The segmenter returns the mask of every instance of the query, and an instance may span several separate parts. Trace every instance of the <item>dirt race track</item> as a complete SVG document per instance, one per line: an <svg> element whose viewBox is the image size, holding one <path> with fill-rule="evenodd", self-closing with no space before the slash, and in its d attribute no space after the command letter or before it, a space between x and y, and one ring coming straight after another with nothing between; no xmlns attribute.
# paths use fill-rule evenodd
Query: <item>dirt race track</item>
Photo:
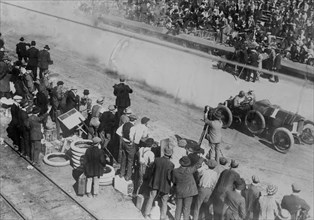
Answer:
<svg viewBox="0 0 314 220"><path fill-rule="evenodd" d="M257 137L252 137L236 129L227 129L223 131L223 140L222 149L226 157L238 159L240 163L239 172L249 183L252 175L257 175L260 179L263 187L265 188L267 183L272 183L278 186L277 198L280 201L283 195L291 193L291 183L297 183L302 186L301 196L310 204L311 208L310 214L313 218L313 146L305 145L296 145L286 154L282 154L274 150L271 145ZM14 51L19 38L23 35L29 41L35 39L39 48L46 44L53 45L51 55L54 62L50 69L54 73L58 73L58 79L63 80L68 88L72 85L77 87L79 95L82 95L83 89L89 88L92 97L94 101L100 96L106 96L105 105L114 104L113 85L118 82L117 75L105 71L105 67L96 60L89 57L84 56L84 53L78 53L74 50L66 49L57 46L53 39L42 35L27 35L23 34L23 30L14 31L7 26L1 26L1 31L4 35L7 49ZM151 118L150 125L151 136L158 140L169 137L173 140L176 134L186 138L192 139L197 141L203 128L203 124L200 120L202 117L202 109L183 104L171 96L166 95L151 87L138 81L128 81L128 83L134 90L131 99L133 111L140 117L147 116ZM263 79L255 85L251 83L236 82L226 73L219 70L212 69L209 71L219 71L220 75L218 79L221 80L217 85L217 92L222 82L225 88L233 87L238 88L240 83L245 90L254 87L266 96L276 99L285 99L285 90L288 90L291 85L296 86L294 82L282 80L277 84L269 85L269 82ZM313 89L313 85L306 87L306 93L314 98ZM221 94L217 93L216 96L220 96L221 102L227 97L222 90ZM297 103L299 96L290 98ZM309 108L313 108L311 100ZM204 140L203 146L205 149L206 145Z"/></svg>

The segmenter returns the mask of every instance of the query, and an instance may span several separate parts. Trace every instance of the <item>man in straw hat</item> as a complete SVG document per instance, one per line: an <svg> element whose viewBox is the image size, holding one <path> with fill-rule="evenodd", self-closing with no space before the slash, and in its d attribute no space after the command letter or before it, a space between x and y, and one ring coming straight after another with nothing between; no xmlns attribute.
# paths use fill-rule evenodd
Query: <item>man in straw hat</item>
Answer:
<svg viewBox="0 0 314 220"><path fill-rule="evenodd" d="M294 192L290 195L285 195L282 200L281 202L281 206L283 209L287 209L291 215L291 219L301 219L303 218L299 218L302 216L306 218L307 214L310 209L310 207L306 201L304 199L300 198L299 193L301 192L301 188L298 184L294 183L293 185L292 183L292 192Z"/></svg>
<svg viewBox="0 0 314 220"><path fill-rule="evenodd" d="M271 184L267 186L266 191L266 195L261 196L259 199L259 219L275 220L277 216L280 219L278 207L277 203L278 203L275 199L274 195L275 195L278 189L276 185Z"/></svg>
<svg viewBox="0 0 314 220"><path fill-rule="evenodd" d="M204 117L205 123L208 127L207 130L206 139L208 140L209 144L209 148L210 148L208 153L210 159L215 159L217 163L219 162L220 146L221 141L222 139L222 135L221 131L223 124L221 120L222 115L220 111L215 110L213 114L209 114L209 107L205 108L205 112Z"/></svg>
<svg viewBox="0 0 314 220"><path fill-rule="evenodd" d="M197 195L198 191L195 180L193 175L201 165L205 158L200 158L197 163L193 166L191 166L191 162L188 156L183 156L179 161L180 167L173 170L172 181L175 187L176 201L175 220L180 220L183 213L183 220L189 220L190 210L193 199L193 197Z"/></svg>
<svg viewBox="0 0 314 220"><path fill-rule="evenodd" d="M240 175L234 170L240 165L237 161L231 159L230 168L223 171L220 175L212 195L213 201L214 215L214 219L221 219L223 216L223 208L225 196L227 191L232 191L234 185L233 185L236 180L240 179Z"/></svg>
<svg viewBox="0 0 314 220"><path fill-rule="evenodd" d="M92 146L87 149L85 153L84 162L84 172L87 178L86 191L87 197L91 197L92 184L93 182L93 193L94 197L97 197L99 192L99 180L100 176L102 176L104 172L104 168L106 167L106 160L105 156L103 152L100 148L101 139L99 137L95 137L91 140L93 141Z"/></svg>
<svg viewBox="0 0 314 220"><path fill-rule="evenodd" d="M149 217L152 207L153 202L157 194L162 197L161 198L162 203L161 210L160 219L167 219L167 200L168 202L171 186L171 174L174 168L174 164L170 161L170 159L173 153L173 151L170 147L166 147L165 149L164 147L164 156L159 158L156 158L152 166L153 173L149 181L150 193L148 201L147 201L144 213L144 217L147 218Z"/></svg>

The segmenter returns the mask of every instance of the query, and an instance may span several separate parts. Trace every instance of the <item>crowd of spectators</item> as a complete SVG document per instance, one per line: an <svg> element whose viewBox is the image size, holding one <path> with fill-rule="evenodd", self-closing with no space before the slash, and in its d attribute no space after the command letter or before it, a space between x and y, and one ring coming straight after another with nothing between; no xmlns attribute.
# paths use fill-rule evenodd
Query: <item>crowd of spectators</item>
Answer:
<svg viewBox="0 0 314 220"><path fill-rule="evenodd" d="M176 34L185 33L212 39L224 44L235 47L237 43L244 45L250 42L256 42L260 47L264 48L272 46L279 50L282 56L292 60L292 61L314 65L314 7L313 0L257 0L253 1L243 0L222 1L214 0L133 0L125 1L117 0L119 6L124 9L124 17L128 19L146 23L155 26L164 27L168 29L168 33Z"/></svg>

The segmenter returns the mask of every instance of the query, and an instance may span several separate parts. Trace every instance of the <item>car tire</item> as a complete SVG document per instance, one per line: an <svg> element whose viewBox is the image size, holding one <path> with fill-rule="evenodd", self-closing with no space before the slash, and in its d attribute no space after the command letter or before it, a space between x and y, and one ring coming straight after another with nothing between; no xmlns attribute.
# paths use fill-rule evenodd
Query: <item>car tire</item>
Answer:
<svg viewBox="0 0 314 220"><path fill-rule="evenodd" d="M248 130L253 134L259 134L263 132L266 126L265 119L264 117L259 111L255 110L250 110L245 116L245 125Z"/></svg>
<svg viewBox="0 0 314 220"><path fill-rule="evenodd" d="M226 106L224 105L218 105L218 108L217 106L216 111L220 111L220 112L222 116L221 121L222 119L223 124L223 128L228 128L232 124L233 118L231 110Z"/></svg>
<svg viewBox="0 0 314 220"><path fill-rule="evenodd" d="M56 153L51 153L46 155L43 159L46 164L51 166L58 167L66 166L70 164L70 159L65 153L55 152ZM56 161L52 161L49 159L53 157L62 157L66 159L65 161L60 161L62 162Z"/></svg>
<svg viewBox="0 0 314 220"><path fill-rule="evenodd" d="M92 141L90 140L82 140L78 141L73 141L71 144L71 150L76 152L78 153L85 154L86 151L89 146L90 148Z"/></svg>
<svg viewBox="0 0 314 220"><path fill-rule="evenodd" d="M76 161L84 160L84 155L77 156L77 155L72 154L71 156L72 160L78 160Z"/></svg>
<svg viewBox="0 0 314 220"><path fill-rule="evenodd" d="M113 183L113 179L115 175L115 171L113 167L109 165L105 165L107 166L104 168L105 172L99 179L100 186L101 185L111 185ZM107 169L107 173L106 171Z"/></svg>
<svg viewBox="0 0 314 220"><path fill-rule="evenodd" d="M86 154L79 153L75 151L74 152L71 148L71 155L75 155L76 157L80 157Z"/></svg>
<svg viewBox="0 0 314 220"><path fill-rule="evenodd" d="M300 139L306 144L313 145L314 143L314 122L310 121L305 121L304 124L302 132L300 136Z"/></svg>
<svg viewBox="0 0 314 220"><path fill-rule="evenodd" d="M282 153L287 153L294 143L294 139L292 134L288 129L283 127L280 127L274 130L272 137L272 142L276 150Z"/></svg>

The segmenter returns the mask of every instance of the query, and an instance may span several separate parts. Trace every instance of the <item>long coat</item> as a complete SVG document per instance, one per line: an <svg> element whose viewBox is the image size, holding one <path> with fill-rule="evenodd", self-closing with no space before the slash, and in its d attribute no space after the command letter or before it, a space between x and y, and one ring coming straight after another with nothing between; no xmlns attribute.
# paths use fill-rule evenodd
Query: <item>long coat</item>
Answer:
<svg viewBox="0 0 314 220"><path fill-rule="evenodd" d="M38 65L38 58L39 50L37 48L33 47L32 47L27 50L28 58L29 58L28 61L28 66L31 67L37 67Z"/></svg>
<svg viewBox="0 0 314 220"><path fill-rule="evenodd" d="M104 172L104 168L106 165L106 160L103 151L98 148L98 146L92 146L88 148L85 153L84 162L85 162L84 167L86 177L93 177L98 176L98 177L102 176Z"/></svg>
<svg viewBox="0 0 314 220"><path fill-rule="evenodd" d="M16 46L16 53L20 56L27 56L27 46L29 46L29 44L24 42L19 42Z"/></svg>
<svg viewBox="0 0 314 220"><path fill-rule="evenodd" d="M123 83L121 83L113 86L114 88L114 92L113 92L116 97L116 106L119 107L125 108L131 105L129 94L130 93L134 92L133 91L129 86Z"/></svg>
<svg viewBox="0 0 314 220"><path fill-rule="evenodd" d="M174 169L173 173L172 180L175 186L176 197L180 199L189 197L194 196L198 194L198 191L196 183L194 178L193 173L195 173L199 167L199 163L197 163L193 166L189 167L184 167L180 166L179 168Z"/></svg>
<svg viewBox="0 0 314 220"><path fill-rule="evenodd" d="M149 185L152 189L157 190L163 193L168 194L170 193L171 185L171 178L172 172L174 168L174 164L169 160L171 159L164 157L160 157L162 158L157 158L152 165L152 171L153 173L149 183Z"/></svg>
<svg viewBox="0 0 314 220"><path fill-rule="evenodd" d="M308 211L310 210L310 207L305 200L296 195L290 194L292 195L287 195L283 197L281 204L281 207L284 209L288 210L292 217L296 217L296 215L299 209L302 209Z"/></svg>
<svg viewBox="0 0 314 220"><path fill-rule="evenodd" d="M43 120L47 115L47 113L41 116L31 115L29 118L29 122L30 136L30 140L33 141L38 141L42 139L43 137L43 135L41 131L41 123Z"/></svg>
<svg viewBox="0 0 314 220"><path fill-rule="evenodd" d="M233 189L233 184L235 180L240 179L240 175L235 171L232 169L225 169L221 174L218 180L215 188L213 192L213 195L215 199L219 199L224 200L226 192L228 191L232 191Z"/></svg>
<svg viewBox="0 0 314 220"><path fill-rule="evenodd" d="M113 131L116 123L116 115L109 111L106 111L101 115L99 119L100 123L98 130L98 132L104 131L106 133L110 133L110 135Z"/></svg>
<svg viewBox="0 0 314 220"><path fill-rule="evenodd" d="M39 50L38 59L38 67L42 69L48 69L48 66L53 63L52 62L52 61L50 57L50 53L46 50L41 50L40 52Z"/></svg>

